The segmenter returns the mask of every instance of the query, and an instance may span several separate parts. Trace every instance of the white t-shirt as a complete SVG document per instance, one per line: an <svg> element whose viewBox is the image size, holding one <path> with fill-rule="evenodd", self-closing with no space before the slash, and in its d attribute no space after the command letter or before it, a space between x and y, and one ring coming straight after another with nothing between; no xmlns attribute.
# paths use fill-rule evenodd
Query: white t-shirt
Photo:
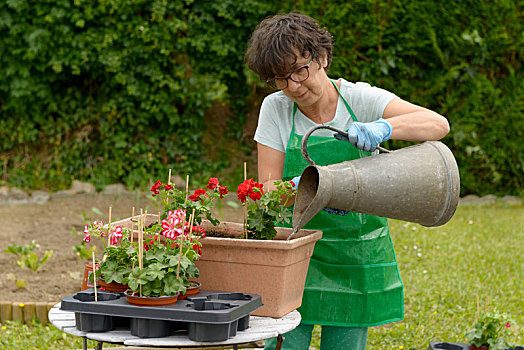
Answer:
<svg viewBox="0 0 524 350"><path fill-rule="evenodd" d="M285 153L293 122L293 101L286 96L283 92L279 91L267 96L262 103L256 132L254 138L256 142ZM352 83L340 78L340 92L351 108L359 122L370 122L381 119L385 108L397 95L383 89L371 86L367 83L362 82ZM328 125L346 132L353 120L340 96L339 95L335 117L323 125ZM305 116L298 108L295 118L295 134L304 135L308 129L317 124ZM325 129L320 129L312 135L328 137L332 136L335 132Z"/></svg>

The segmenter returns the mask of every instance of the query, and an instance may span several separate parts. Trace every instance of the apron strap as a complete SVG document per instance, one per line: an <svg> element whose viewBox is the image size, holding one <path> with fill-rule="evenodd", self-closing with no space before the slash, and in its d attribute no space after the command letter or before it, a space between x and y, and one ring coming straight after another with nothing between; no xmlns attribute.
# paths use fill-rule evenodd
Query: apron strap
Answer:
<svg viewBox="0 0 524 350"><path fill-rule="evenodd" d="M358 122L358 120L351 108L346 100L342 95L338 87L332 79L330 79L331 82L336 89L345 106L352 118L354 122ZM293 105L293 114L292 127L291 134L295 133L295 117L298 107L298 106L295 102Z"/></svg>
<svg viewBox="0 0 524 350"><path fill-rule="evenodd" d="M338 92L341 98L352 118L354 122L358 122L358 120L349 105L340 92L340 91L338 87L331 78L330 80Z"/></svg>

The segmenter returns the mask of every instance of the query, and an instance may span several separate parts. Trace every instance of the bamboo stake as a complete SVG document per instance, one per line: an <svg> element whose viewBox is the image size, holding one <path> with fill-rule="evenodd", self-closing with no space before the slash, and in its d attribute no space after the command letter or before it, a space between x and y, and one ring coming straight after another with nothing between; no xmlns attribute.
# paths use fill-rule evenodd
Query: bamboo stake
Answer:
<svg viewBox="0 0 524 350"><path fill-rule="evenodd" d="M142 269L143 267L143 211L141 208L140 213L139 226L139 230L138 235L139 235L138 239L139 249L139 257L138 255L139 263L139 268ZM140 285L139 290L139 294L141 298L142 296L142 285Z"/></svg>
<svg viewBox="0 0 524 350"><path fill-rule="evenodd" d="M185 199L187 202L188 197L189 185L189 175L187 175L186 178L186 194Z"/></svg>
<svg viewBox="0 0 524 350"><path fill-rule="evenodd" d="M248 238L247 235L247 212L248 198L246 198L246 200L244 204L244 215L243 220L244 222L243 229L246 240ZM247 164L248 163L244 162L244 181L248 180L247 179Z"/></svg>
<svg viewBox="0 0 524 350"><path fill-rule="evenodd" d="M93 250L92 255L93 273L94 290L95 294L95 302L99 301L98 300L97 295L96 276L96 272L95 265L96 267L95 260L95 254Z"/></svg>
<svg viewBox="0 0 524 350"><path fill-rule="evenodd" d="M177 268L177 280L179 277L180 269L182 253L184 240L185 231L186 223L185 216L184 219L182 227L182 232L181 236L180 247L179 260ZM192 217L191 216L190 219L190 223L192 219Z"/></svg>
<svg viewBox="0 0 524 350"><path fill-rule="evenodd" d="M135 211L135 207L132 207L132 211L131 224L131 242L133 242L134 236L134 223L133 219L134 221Z"/></svg>
<svg viewBox="0 0 524 350"><path fill-rule="evenodd" d="M195 209L193 209L190 222L190 226L189 237L190 239L192 235L193 226L194 224L195 214Z"/></svg>
<svg viewBox="0 0 524 350"><path fill-rule="evenodd" d="M269 173L268 176L268 187L266 191L267 192L271 191L270 190L271 184L271 173ZM286 195L286 203L288 198ZM269 206L266 206L266 210L268 207Z"/></svg>
<svg viewBox="0 0 524 350"><path fill-rule="evenodd" d="M169 169L168 180L168 185L171 185L171 175L172 169ZM171 198L167 197L167 206L169 206L170 199Z"/></svg>
<svg viewBox="0 0 524 350"><path fill-rule="evenodd" d="M110 243L110 239L109 235L110 237L111 225L110 227L111 223L111 216L112 208L110 205L109 209L108 226L108 238L107 236L108 243L107 243L109 247Z"/></svg>

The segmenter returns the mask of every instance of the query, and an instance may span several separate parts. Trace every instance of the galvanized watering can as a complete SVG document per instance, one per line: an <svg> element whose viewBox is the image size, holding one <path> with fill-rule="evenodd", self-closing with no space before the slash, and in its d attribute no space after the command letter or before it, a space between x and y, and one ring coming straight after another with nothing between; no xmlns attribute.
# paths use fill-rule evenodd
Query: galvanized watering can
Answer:
<svg viewBox="0 0 524 350"><path fill-rule="evenodd" d="M383 153L363 158L325 166L317 166L307 153L307 141L312 132L321 128L329 129L347 137L345 132L329 126L320 125L309 129L302 139L301 149L304 157L311 165L303 171L298 187L293 215L293 232L297 232L321 210L326 207L419 223L424 226L440 226L449 221L455 212L459 200L460 180L456 161L451 151L442 142L430 141L393 151L378 147Z"/></svg>

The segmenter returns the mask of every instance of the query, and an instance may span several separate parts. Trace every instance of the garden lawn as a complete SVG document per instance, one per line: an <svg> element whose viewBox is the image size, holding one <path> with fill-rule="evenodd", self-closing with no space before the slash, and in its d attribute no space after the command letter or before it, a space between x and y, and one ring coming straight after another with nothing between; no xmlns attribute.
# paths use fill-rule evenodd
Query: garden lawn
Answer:
<svg viewBox="0 0 524 350"><path fill-rule="evenodd" d="M459 206L453 218L445 226L428 228L415 224L391 220L390 226L401 274L405 288L405 317L403 321L369 330L368 349L427 349L429 341L466 342L465 332L475 325L478 298L481 311L496 309L509 315L516 322L508 330L510 344L524 346L524 205L497 203L492 205L482 204Z"/></svg>
<svg viewBox="0 0 524 350"><path fill-rule="evenodd" d="M520 204L505 204L500 202L495 204L460 205L451 221L442 227L428 228L415 224L391 220L390 225L402 277L405 287L405 319L400 322L370 329L367 349L427 349L430 341L467 342L464 333L474 325L477 313L477 299L481 311L497 309L510 315L515 322L509 329L509 341L515 345L524 345L524 258L524 206ZM15 349L82 349L81 339L62 333L50 325L46 327L39 325L32 327L9 322L0 328L0 348L8 350ZM316 326L312 346L319 349L319 328Z"/></svg>

